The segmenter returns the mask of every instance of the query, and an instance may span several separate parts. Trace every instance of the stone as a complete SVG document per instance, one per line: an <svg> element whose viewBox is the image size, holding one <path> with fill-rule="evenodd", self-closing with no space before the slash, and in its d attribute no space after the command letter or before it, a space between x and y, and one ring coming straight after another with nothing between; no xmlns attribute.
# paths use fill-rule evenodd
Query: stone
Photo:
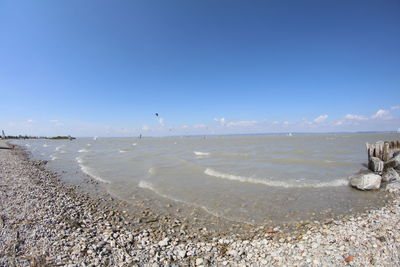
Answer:
<svg viewBox="0 0 400 267"><path fill-rule="evenodd" d="M234 257L238 255L238 252L236 250L232 249L233 250L230 250L226 253L229 255L233 256Z"/></svg>
<svg viewBox="0 0 400 267"><path fill-rule="evenodd" d="M400 190L400 180L396 180L396 181L391 182L385 185L384 190L391 192L395 192Z"/></svg>
<svg viewBox="0 0 400 267"><path fill-rule="evenodd" d="M380 189L381 180L381 176L371 172L372 171L364 170L356 174L355 174L349 178L351 186L356 187L357 189L364 190Z"/></svg>
<svg viewBox="0 0 400 267"><path fill-rule="evenodd" d="M387 182L391 181L398 180L400 179L400 177L396 170L390 167L386 169L385 170L382 176L382 182Z"/></svg>
<svg viewBox="0 0 400 267"><path fill-rule="evenodd" d="M396 169L400 169L400 154L399 154L395 156L385 163L385 168L389 168L391 167Z"/></svg>
<svg viewBox="0 0 400 267"><path fill-rule="evenodd" d="M379 172L383 171L384 166L384 162L380 159L376 157L370 157L368 165L368 167L371 171L375 172Z"/></svg>
<svg viewBox="0 0 400 267"><path fill-rule="evenodd" d="M160 247L164 247L168 245L169 241L169 238L165 238L158 243L158 244Z"/></svg>
<svg viewBox="0 0 400 267"><path fill-rule="evenodd" d="M180 258L184 258L186 255L186 251L184 250L180 250L178 251L178 255Z"/></svg>
<svg viewBox="0 0 400 267"><path fill-rule="evenodd" d="M198 266L203 264L204 262L203 258L197 258L195 262L196 265Z"/></svg>

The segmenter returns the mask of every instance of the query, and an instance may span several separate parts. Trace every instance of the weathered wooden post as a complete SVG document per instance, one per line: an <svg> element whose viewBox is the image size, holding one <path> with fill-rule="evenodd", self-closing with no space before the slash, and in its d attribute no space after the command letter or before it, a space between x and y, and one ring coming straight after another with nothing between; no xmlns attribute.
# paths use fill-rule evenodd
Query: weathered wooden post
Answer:
<svg viewBox="0 0 400 267"><path fill-rule="evenodd" d="M368 158L368 168L373 171L375 172L379 172L383 171L384 165L384 163L388 162L393 156L395 152L400 151L400 140L395 140L397 141L379 141L374 144L372 144L366 143L367 152Z"/></svg>
<svg viewBox="0 0 400 267"><path fill-rule="evenodd" d="M389 159L389 142L385 142L383 148L382 160L385 162Z"/></svg>

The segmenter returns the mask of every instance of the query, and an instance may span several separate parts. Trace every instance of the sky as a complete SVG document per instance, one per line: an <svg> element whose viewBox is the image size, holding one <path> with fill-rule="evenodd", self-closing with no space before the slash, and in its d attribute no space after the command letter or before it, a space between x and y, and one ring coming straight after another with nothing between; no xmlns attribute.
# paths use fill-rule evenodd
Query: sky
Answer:
<svg viewBox="0 0 400 267"><path fill-rule="evenodd" d="M155 136L209 134L232 134L296 132L397 131L400 127L400 0L371 1L337 0L285 0L251 1L225 0L216 1L134 0L120 1L41 0L35 1L1 0L0 5L0 126L7 134L95 136Z"/></svg>

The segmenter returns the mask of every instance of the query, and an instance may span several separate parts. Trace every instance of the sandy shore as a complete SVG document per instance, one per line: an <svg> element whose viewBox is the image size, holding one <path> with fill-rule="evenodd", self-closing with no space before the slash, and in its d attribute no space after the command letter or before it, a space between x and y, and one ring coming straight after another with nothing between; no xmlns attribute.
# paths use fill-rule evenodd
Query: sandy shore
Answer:
<svg viewBox="0 0 400 267"><path fill-rule="evenodd" d="M318 266L342 266L347 264L355 266L389 266L400 265L400 199L396 193L394 201L383 208L355 216L349 216L340 220L330 220L299 225L298 229L288 232L278 227L273 229L257 228L247 237L233 233L221 235L211 235L201 229L195 230L174 218L157 216L149 211L142 218L136 218L126 213L107 197L102 195L96 196L85 194L75 186L69 186L60 181L57 175L45 169L43 162L29 160L21 149L7 149L0 140L0 266L60 265L83 266L92 266L173 265L188 265L207 266L212 265L247 266L251 265Z"/></svg>

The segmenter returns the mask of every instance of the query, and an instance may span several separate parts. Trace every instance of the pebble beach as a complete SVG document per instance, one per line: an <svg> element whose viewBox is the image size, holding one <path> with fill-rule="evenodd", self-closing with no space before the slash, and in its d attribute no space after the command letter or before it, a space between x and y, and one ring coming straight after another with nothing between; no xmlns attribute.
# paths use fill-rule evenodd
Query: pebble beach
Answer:
<svg viewBox="0 0 400 267"><path fill-rule="evenodd" d="M0 266L189 266L388 266L400 265L400 223L400 200L398 191L391 192L393 198L384 207L361 214L350 214L342 218L302 223L289 231L282 227L255 227L249 230L252 234L238 235L234 233L211 234L204 230L196 230L175 218L169 217L159 217L147 210L147 219L156 216L157 220L134 218L129 216L108 196L102 194L96 195L84 193L78 186L68 185L61 181L57 174L46 169L45 162L30 160L26 152L18 147L8 147L5 142L0 141L0 251Z"/></svg>

